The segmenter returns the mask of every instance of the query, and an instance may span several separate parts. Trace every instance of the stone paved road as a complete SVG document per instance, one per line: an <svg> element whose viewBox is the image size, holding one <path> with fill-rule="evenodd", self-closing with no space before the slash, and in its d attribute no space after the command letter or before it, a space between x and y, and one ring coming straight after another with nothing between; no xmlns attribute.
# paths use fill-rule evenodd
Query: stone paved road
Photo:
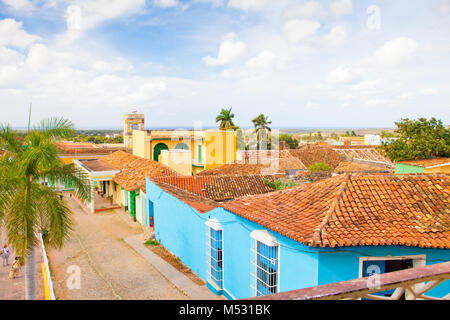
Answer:
<svg viewBox="0 0 450 320"><path fill-rule="evenodd" d="M73 199L69 199L68 203L74 213L75 228L71 238L60 250L48 248L48 254L50 262L56 298L61 299L105 299L109 300L116 299L187 299L189 298L165 278L148 262L125 243L123 239L142 232L141 227L130 219L122 210L116 210L93 214L88 213ZM72 275L67 272L70 267L74 270L79 269L81 274L80 289L69 289L66 281L72 279ZM68 282L73 286L74 282Z"/></svg>

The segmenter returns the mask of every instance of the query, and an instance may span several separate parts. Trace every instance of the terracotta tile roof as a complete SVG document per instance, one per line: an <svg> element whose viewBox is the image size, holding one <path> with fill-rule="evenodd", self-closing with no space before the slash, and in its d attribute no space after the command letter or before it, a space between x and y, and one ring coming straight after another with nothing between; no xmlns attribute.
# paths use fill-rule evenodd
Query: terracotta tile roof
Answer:
<svg viewBox="0 0 450 320"><path fill-rule="evenodd" d="M370 172L374 173L381 172L390 173L388 172L393 172L393 170L388 168L382 168L378 166L373 165L354 162L351 162L343 161L335 168L335 172L339 173L352 172Z"/></svg>
<svg viewBox="0 0 450 320"><path fill-rule="evenodd" d="M203 213L207 212L219 206L220 205L216 202L198 195L181 189L177 187L160 181L156 179L151 180L162 189L171 194L180 200L186 203L197 210L198 212Z"/></svg>
<svg viewBox="0 0 450 320"><path fill-rule="evenodd" d="M379 151L373 147L371 148L334 148L335 153L336 152L344 158L350 161L355 160L362 160L368 162L381 163L393 167L393 163Z"/></svg>
<svg viewBox="0 0 450 320"><path fill-rule="evenodd" d="M290 154L295 157L301 160L306 167L308 167L315 163L322 162L328 164L331 168L336 168L342 160L341 156L330 146L324 146L307 144L303 146L298 149L290 150Z"/></svg>
<svg viewBox="0 0 450 320"><path fill-rule="evenodd" d="M229 200L248 195L252 195L266 193L273 191L273 189L264 183L264 179L274 180L272 176L252 175L244 175L240 176L200 176L192 177L180 176L158 177L151 180L166 183L188 192L196 194L208 199L220 202Z"/></svg>
<svg viewBox="0 0 450 320"><path fill-rule="evenodd" d="M434 158L418 160L400 161L399 162L399 163L428 168L436 166L446 165L450 165L450 158L446 157L437 157L439 158Z"/></svg>
<svg viewBox="0 0 450 320"><path fill-rule="evenodd" d="M179 174L168 167L158 162L152 160L146 159L122 151L118 151L101 158L98 160L104 162L121 171L121 172L115 175L114 181L126 190L129 191L135 190L141 188L145 193L145 177L168 176L178 176Z"/></svg>
<svg viewBox="0 0 450 320"><path fill-rule="evenodd" d="M264 167L260 164L245 164L233 163L231 164L225 164L221 166L211 169L200 172L196 176L206 176L227 175L256 175L261 174Z"/></svg>
<svg viewBox="0 0 450 320"><path fill-rule="evenodd" d="M450 176L441 174L429 175L362 174L345 174L316 182L267 194L246 197L222 204L223 208L305 245L325 247L400 245L434 248L450 248Z"/></svg>
<svg viewBox="0 0 450 320"><path fill-rule="evenodd" d="M239 163L237 162L229 164L225 164L221 166L211 169L203 171L197 174L197 176L225 175L268 175L285 174L285 170L306 170L305 166L298 158L292 157L287 158L282 158L278 159L278 164L276 159L267 159L262 161L263 163L254 164L246 163Z"/></svg>

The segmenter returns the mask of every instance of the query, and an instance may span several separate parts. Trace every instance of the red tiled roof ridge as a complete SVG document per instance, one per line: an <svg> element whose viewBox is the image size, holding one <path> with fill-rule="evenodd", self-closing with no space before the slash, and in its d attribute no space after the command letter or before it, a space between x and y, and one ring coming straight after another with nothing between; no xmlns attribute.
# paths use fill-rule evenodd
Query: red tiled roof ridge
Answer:
<svg viewBox="0 0 450 320"><path fill-rule="evenodd" d="M318 181L261 195L246 196L219 205L224 209L305 245L323 247L399 245L433 248L450 248L450 227L449 214L450 175L441 173L435 174L349 173Z"/></svg>
<svg viewBox="0 0 450 320"><path fill-rule="evenodd" d="M315 230L314 233L311 243L312 246L322 245L322 232L324 228L328 223L331 217L335 211L339 203L339 201L346 188L351 176L351 174L345 174L344 178L333 200L322 221Z"/></svg>

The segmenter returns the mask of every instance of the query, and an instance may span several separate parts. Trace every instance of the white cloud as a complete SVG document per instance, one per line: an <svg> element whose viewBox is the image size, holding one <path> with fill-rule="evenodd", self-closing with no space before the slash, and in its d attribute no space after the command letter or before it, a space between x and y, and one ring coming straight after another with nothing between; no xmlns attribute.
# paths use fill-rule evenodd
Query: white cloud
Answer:
<svg viewBox="0 0 450 320"><path fill-rule="evenodd" d="M405 37L401 37L386 42L383 46L379 47L375 52L373 56L370 57L368 63L374 63L378 65L389 66L397 66L408 63L412 61L419 47L418 42L410 38Z"/></svg>
<svg viewBox="0 0 450 320"><path fill-rule="evenodd" d="M207 3L211 4L212 7L220 7L224 6L224 1L226 0L193 0L193 3Z"/></svg>
<svg viewBox="0 0 450 320"><path fill-rule="evenodd" d="M367 105L373 106L382 105L386 104L386 101L382 99L371 99L366 102Z"/></svg>
<svg viewBox="0 0 450 320"><path fill-rule="evenodd" d="M2 2L16 10L23 10L28 11L32 9L33 9L33 4L28 0L2 0Z"/></svg>
<svg viewBox="0 0 450 320"><path fill-rule="evenodd" d="M353 71L353 70L349 68L339 67L329 72L327 80L328 83L335 84L347 84L351 83L355 80L356 76Z"/></svg>
<svg viewBox="0 0 450 320"><path fill-rule="evenodd" d="M162 8L166 8L175 7L179 5L179 4L178 0L154 0L155 7L156 6Z"/></svg>
<svg viewBox="0 0 450 320"><path fill-rule="evenodd" d="M126 1L120 0L98 0L94 1L90 0L77 0L68 6L66 12L67 32L58 39L63 44L69 43L79 38L83 33L85 31L96 26L102 22L107 20L116 19L120 17L141 12L145 8L146 0L130 0Z"/></svg>
<svg viewBox="0 0 450 320"><path fill-rule="evenodd" d="M429 96L434 95L435 95L439 94L439 90L432 88L426 88L421 91L423 95Z"/></svg>
<svg viewBox="0 0 450 320"><path fill-rule="evenodd" d="M275 69L276 65L276 55L272 51L268 50L264 50L257 55L247 60L243 66L231 68L225 70L220 74L225 78L231 78L238 79L244 81L260 79L270 79ZM251 84L248 81L246 84L247 85Z"/></svg>
<svg viewBox="0 0 450 320"><path fill-rule="evenodd" d="M28 45L41 39L40 37L35 35L31 35L24 31L22 27L22 22L19 22L13 19L6 19L0 20L0 46L3 45L13 46L23 48L27 47Z"/></svg>
<svg viewBox="0 0 450 320"><path fill-rule="evenodd" d="M317 109L321 106L320 105L311 101L308 101L305 106L305 109L310 110Z"/></svg>
<svg viewBox="0 0 450 320"><path fill-rule="evenodd" d="M330 6L329 8L331 13L335 16L343 16L347 15L352 14L353 10L352 5L352 0L335 0Z"/></svg>
<svg viewBox="0 0 450 320"><path fill-rule="evenodd" d="M203 60L207 66L212 66L227 65L232 63L238 59L246 49L246 46L244 42L238 41L236 39L236 35L233 33L229 33L226 38L228 38L220 44L219 51L217 58L212 58L214 57L208 56L204 57Z"/></svg>
<svg viewBox="0 0 450 320"><path fill-rule="evenodd" d="M322 16L324 13L324 9L322 5L318 2L316 1L310 1L308 2L290 7L285 11L284 15L288 18L309 18L307 19L316 18Z"/></svg>
<svg viewBox="0 0 450 320"><path fill-rule="evenodd" d="M328 34L324 36L324 40L327 45L333 46L337 46L344 42L347 38L347 32L344 26L334 26Z"/></svg>
<svg viewBox="0 0 450 320"><path fill-rule="evenodd" d="M257 69L266 69L271 68L274 66L275 60L276 57L274 53L268 50L265 50L256 56L248 60L245 64L246 68Z"/></svg>
<svg viewBox="0 0 450 320"><path fill-rule="evenodd" d="M248 11L251 10L260 10L264 8L269 1L267 0L230 0L228 3L228 7L244 10Z"/></svg>
<svg viewBox="0 0 450 320"><path fill-rule="evenodd" d="M284 28L284 32L286 36L289 41L295 43L305 39L315 34L320 27L320 23L314 20L310 20L304 19L306 20L291 19L285 23Z"/></svg>

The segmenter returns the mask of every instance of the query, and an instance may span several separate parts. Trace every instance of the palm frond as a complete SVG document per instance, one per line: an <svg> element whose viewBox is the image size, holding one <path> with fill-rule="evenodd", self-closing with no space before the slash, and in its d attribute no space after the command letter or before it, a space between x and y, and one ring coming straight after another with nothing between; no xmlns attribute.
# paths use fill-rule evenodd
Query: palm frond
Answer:
<svg viewBox="0 0 450 320"><path fill-rule="evenodd" d="M74 134L75 130L74 124L70 121L66 119L62 118L48 118L41 121L38 125L33 127L33 131L38 131L44 136L48 138L59 139L63 138L67 138Z"/></svg>
<svg viewBox="0 0 450 320"><path fill-rule="evenodd" d="M40 172L39 178L54 184L58 183L72 186L79 197L84 201L91 201L91 186L89 178L87 174L82 170L78 168L73 164L68 164L66 165L56 166L48 170Z"/></svg>
<svg viewBox="0 0 450 320"><path fill-rule="evenodd" d="M49 232L45 242L54 247L60 248L63 244L70 236L70 234L73 230L72 211L68 208L63 199L49 187L38 184L34 184L33 187L34 194L39 195L34 203L40 219L39 231L45 230Z"/></svg>

